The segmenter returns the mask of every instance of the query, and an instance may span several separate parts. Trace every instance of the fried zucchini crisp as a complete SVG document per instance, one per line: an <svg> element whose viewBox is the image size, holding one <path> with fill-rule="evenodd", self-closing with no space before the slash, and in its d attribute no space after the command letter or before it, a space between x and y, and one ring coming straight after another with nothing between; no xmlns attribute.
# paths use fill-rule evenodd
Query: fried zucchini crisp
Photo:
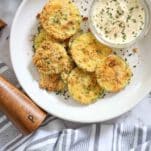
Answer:
<svg viewBox="0 0 151 151"><path fill-rule="evenodd" d="M80 26L82 19L82 18L78 9L74 3L69 0L50 0L45 6L40 14L39 19L42 26L47 32L47 33L56 39L61 40L59 41L65 40L69 38L73 35L78 31L80 30Z"/></svg>
<svg viewBox="0 0 151 151"><path fill-rule="evenodd" d="M71 45L71 49L70 52L72 56L73 60L74 60L78 67L86 71L90 72L94 72L98 63L105 57L111 54L112 53L112 49L98 42L93 35L90 32L82 34L74 39Z"/></svg>
<svg viewBox="0 0 151 151"><path fill-rule="evenodd" d="M68 80L68 89L69 93L72 97L73 99L82 104L84 104L86 105L91 103L95 101L104 93L104 91L97 83L96 78L94 73L90 73L80 70L82 69L75 68L70 74Z"/></svg>
<svg viewBox="0 0 151 151"><path fill-rule="evenodd" d="M106 91L111 92L117 92L121 90L126 87L132 76L132 73L130 68L126 62L121 58L118 56L114 55L110 55L101 62L98 66L96 70L96 73L98 84L106 90Z"/></svg>
<svg viewBox="0 0 151 151"><path fill-rule="evenodd" d="M39 72L43 73L44 74L58 74L64 71L66 71L70 70L71 67L72 69L72 64L69 57L66 52L66 51L62 45L58 43L54 43L49 41L44 41L40 47L35 53L33 57L33 62L37 68Z"/></svg>

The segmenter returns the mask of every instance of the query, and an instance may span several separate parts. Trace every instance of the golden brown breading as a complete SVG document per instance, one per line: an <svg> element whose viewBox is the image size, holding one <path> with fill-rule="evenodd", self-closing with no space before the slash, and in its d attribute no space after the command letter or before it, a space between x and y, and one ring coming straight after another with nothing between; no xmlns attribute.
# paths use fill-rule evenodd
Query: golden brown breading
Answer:
<svg viewBox="0 0 151 151"><path fill-rule="evenodd" d="M123 59L115 55L110 55L99 64L96 70L96 73L98 84L106 90L106 91L111 92L117 92L123 89L128 83L131 78L132 74L132 73L129 66L127 64Z"/></svg>
<svg viewBox="0 0 151 151"><path fill-rule="evenodd" d="M112 53L112 49L98 42L93 35L89 32L87 33L82 34L74 39L71 45L70 53L71 53L73 59L78 66L79 67L84 70L90 72L94 72L98 63L105 57L111 54Z"/></svg>
<svg viewBox="0 0 151 151"><path fill-rule="evenodd" d="M80 28L81 21L82 19L80 15L79 11L75 4L73 3L69 0L50 0L45 6L40 14L40 18L39 16L40 23L45 30L53 37L56 39L61 40L65 40L69 38L77 32Z"/></svg>
<svg viewBox="0 0 151 151"><path fill-rule="evenodd" d="M68 71L64 71L61 73L61 77L65 84L67 84L68 80L68 77L70 73L75 67L76 66L71 57L69 55L69 60L71 64L70 68L68 68Z"/></svg>
<svg viewBox="0 0 151 151"><path fill-rule="evenodd" d="M39 72L46 74L58 74L64 71L69 71L72 65L72 64L69 57L66 52L66 51L62 45L58 43L53 43L48 41L44 41L40 47L36 52L33 57L33 62L37 68Z"/></svg>
<svg viewBox="0 0 151 151"><path fill-rule="evenodd" d="M39 48L44 41L48 41L55 42L55 41L52 37L48 35L46 31L42 28L40 28L39 31L35 36L33 42L35 51Z"/></svg>
<svg viewBox="0 0 151 151"><path fill-rule="evenodd" d="M59 42L55 39L50 36L42 27L39 27L39 31L34 37L33 42L34 50L36 51L41 45L44 41L57 42L61 44L64 48L67 48L68 46L68 42L67 41Z"/></svg>
<svg viewBox="0 0 151 151"><path fill-rule="evenodd" d="M40 72L40 79L39 84L42 89L45 89L49 91L63 91L65 89L65 85L60 76L60 75L55 74L53 75L49 75L41 74Z"/></svg>
<svg viewBox="0 0 151 151"><path fill-rule="evenodd" d="M76 68L74 69L73 69L68 78L68 89L69 93L72 97L73 99L82 104L86 104L85 105L89 104L93 102L98 98L104 93L103 89L97 84L96 78L94 73L90 73L82 71L81 69Z"/></svg>

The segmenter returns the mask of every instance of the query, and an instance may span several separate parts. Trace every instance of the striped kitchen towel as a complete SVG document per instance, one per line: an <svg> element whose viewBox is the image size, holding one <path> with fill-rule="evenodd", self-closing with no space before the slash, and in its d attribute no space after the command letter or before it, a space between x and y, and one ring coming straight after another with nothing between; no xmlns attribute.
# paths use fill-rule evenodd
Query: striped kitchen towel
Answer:
<svg viewBox="0 0 151 151"><path fill-rule="evenodd" d="M109 125L105 124L86 124L88 125L80 124L74 124L70 122L65 121L52 116L49 116L38 130L32 134L28 136L23 136L11 123L6 117L6 116L0 113L0 151L151 151L151 127L145 127L143 124L125 123ZM0 74L2 74L14 84L19 87L13 71L9 70L7 66L4 63L0 62Z"/></svg>

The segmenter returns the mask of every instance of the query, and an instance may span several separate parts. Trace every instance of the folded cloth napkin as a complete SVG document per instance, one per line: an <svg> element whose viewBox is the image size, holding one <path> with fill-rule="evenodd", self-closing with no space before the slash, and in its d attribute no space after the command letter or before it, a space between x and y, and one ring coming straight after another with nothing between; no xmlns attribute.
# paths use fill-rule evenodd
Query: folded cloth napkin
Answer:
<svg viewBox="0 0 151 151"><path fill-rule="evenodd" d="M129 123L111 124L86 124L88 125L80 124L74 124L70 122L65 121L52 116L48 116L48 117L38 130L32 134L28 136L24 136L13 126L9 120L7 120L6 116L0 113L0 151L151 151L151 127L146 127L142 124L138 123L133 123L127 124ZM18 83L12 70L9 70L7 66L4 63L0 62L0 73L8 79L14 84L18 87L20 87Z"/></svg>

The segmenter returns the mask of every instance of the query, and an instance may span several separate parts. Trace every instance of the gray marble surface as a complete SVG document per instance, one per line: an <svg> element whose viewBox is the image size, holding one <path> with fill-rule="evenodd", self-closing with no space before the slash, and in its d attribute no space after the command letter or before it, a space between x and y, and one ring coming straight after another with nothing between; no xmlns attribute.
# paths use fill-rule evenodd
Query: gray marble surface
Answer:
<svg viewBox="0 0 151 151"><path fill-rule="evenodd" d="M10 59L9 48L9 38L11 26L13 19L14 16L17 8L19 5L21 1L22 0L0 0L0 18L4 20L7 24L7 26L0 35L0 60L4 62L10 67L12 67Z"/></svg>
<svg viewBox="0 0 151 151"><path fill-rule="evenodd" d="M21 1L22 0L0 0L0 18L4 20L7 24L8 26L1 32L0 37L0 60L4 62L11 68L12 68L11 61L10 62L9 47L9 40L10 30L14 15ZM134 123L136 121L138 121L143 124L151 125L151 95L147 95L132 111L130 111L121 117L108 122L119 122L123 121L128 122L130 121L131 122L133 118Z"/></svg>

